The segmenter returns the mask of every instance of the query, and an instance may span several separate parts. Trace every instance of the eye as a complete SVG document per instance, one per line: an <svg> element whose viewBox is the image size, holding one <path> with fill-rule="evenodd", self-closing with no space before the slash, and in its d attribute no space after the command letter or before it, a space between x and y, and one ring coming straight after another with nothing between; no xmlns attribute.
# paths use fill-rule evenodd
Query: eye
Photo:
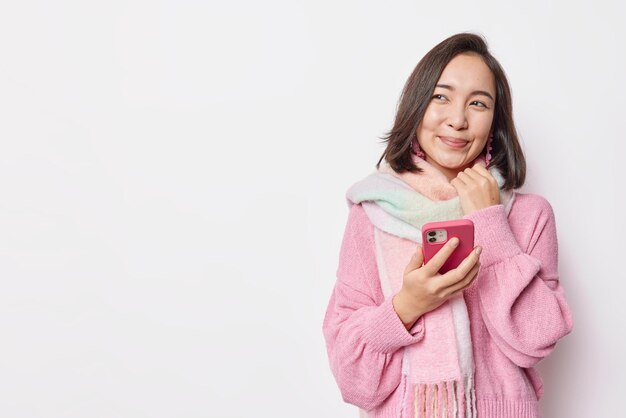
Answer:
<svg viewBox="0 0 626 418"><path fill-rule="evenodd" d="M440 100L438 99L440 98L447 99L445 98L447 97L441 94L436 94L431 98L436 99Z"/></svg>
<svg viewBox="0 0 626 418"><path fill-rule="evenodd" d="M478 101L474 101L472 102L471 103L471 104L476 103L481 107L488 108L486 104L482 102Z"/></svg>

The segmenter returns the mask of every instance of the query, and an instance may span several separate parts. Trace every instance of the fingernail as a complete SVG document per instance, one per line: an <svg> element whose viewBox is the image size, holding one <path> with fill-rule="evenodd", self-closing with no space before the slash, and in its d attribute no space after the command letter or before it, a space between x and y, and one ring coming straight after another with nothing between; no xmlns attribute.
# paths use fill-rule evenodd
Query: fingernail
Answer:
<svg viewBox="0 0 626 418"><path fill-rule="evenodd" d="M457 247L459 243L459 242L458 238L454 237L450 240L452 247Z"/></svg>
<svg viewBox="0 0 626 418"><path fill-rule="evenodd" d="M481 253L482 249L479 245L477 248L476 246L476 254L479 255Z"/></svg>

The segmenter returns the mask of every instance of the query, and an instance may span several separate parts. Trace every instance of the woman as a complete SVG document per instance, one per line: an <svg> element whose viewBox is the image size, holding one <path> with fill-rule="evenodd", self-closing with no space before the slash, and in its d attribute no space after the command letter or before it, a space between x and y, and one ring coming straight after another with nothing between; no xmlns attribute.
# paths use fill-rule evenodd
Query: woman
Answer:
<svg viewBox="0 0 626 418"><path fill-rule="evenodd" d="M463 32L444 40L424 56L407 81L400 100L394 125L386 139L387 145L374 173L351 187L346 194L350 208L337 271L337 281L327 309L323 327L331 368L345 401L360 407L364 417L539 417L538 400L542 395L542 382L532 366L552 352L557 341L572 330L571 315L558 276L555 220L550 204L540 196L515 192L525 181L525 163L512 117L511 94L505 74L481 37ZM424 264L419 235L424 222L465 218L474 222L476 248L457 268L441 275L438 270L455 248L456 239L450 240L434 258Z"/></svg>

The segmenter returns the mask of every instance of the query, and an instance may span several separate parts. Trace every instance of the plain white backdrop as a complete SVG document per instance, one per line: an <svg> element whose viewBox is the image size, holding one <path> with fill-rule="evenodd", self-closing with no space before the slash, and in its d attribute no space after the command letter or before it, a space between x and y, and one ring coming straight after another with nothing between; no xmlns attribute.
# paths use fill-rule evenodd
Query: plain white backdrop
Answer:
<svg viewBox="0 0 626 418"><path fill-rule="evenodd" d="M348 211L343 194L350 185L370 173L383 150L380 138L391 126L403 83L419 60L434 44L459 31L482 33L507 72L513 91L514 115L528 161L528 179L523 191L543 194L554 206L559 237L561 279L574 315L574 330L538 368L546 385L541 407L546 417L610 417L622 412L626 369L624 241L624 152L626 98L623 13L616 2L539 2L293 1L235 2L118 0L103 2L1 1L0 21L0 416L13 418L272 417L357 417L357 408L343 403L328 366L321 324L334 282L340 244Z"/></svg>

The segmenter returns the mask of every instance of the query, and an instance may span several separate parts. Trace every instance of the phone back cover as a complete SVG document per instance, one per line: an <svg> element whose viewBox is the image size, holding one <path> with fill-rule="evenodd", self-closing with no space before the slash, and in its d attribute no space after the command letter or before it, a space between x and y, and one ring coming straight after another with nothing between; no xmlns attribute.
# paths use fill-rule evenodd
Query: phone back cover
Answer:
<svg viewBox="0 0 626 418"><path fill-rule="evenodd" d="M427 232L434 229L447 229L447 241L454 237L459 238L460 244L446 261L439 271L442 274L457 267L470 253L473 249L474 245L474 224L469 220L461 219L459 220L426 223L422 228L422 237L423 241L422 245L424 256L424 263L427 263L445 244L445 242L429 244L427 241Z"/></svg>

